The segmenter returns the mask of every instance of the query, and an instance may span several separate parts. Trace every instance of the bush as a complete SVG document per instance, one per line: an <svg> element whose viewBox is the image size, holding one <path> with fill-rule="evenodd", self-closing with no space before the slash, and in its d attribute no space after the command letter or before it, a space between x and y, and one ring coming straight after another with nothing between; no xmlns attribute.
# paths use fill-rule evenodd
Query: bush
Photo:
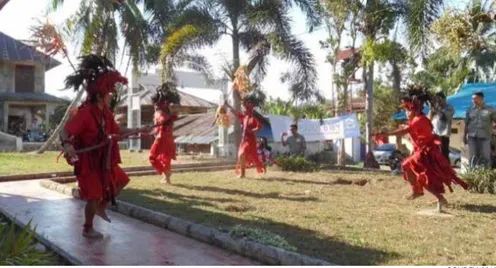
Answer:
<svg viewBox="0 0 496 268"><path fill-rule="evenodd" d="M490 169L478 168L474 168L469 170L464 174L461 177L468 183L470 191L478 193L483 193L496 194L496 170Z"/></svg>
<svg viewBox="0 0 496 268"><path fill-rule="evenodd" d="M53 263L53 256L50 254L37 251L33 246L36 242L34 236L35 232L30 229L30 222L17 233L15 224L12 222L9 224L0 224L0 266L13 265L47 265Z"/></svg>
<svg viewBox="0 0 496 268"><path fill-rule="evenodd" d="M229 233L232 237L239 238L246 238L258 242L262 244L269 245L288 250L296 252L297 248L291 245L282 237L278 235L268 231L257 228L252 228L241 225L235 225Z"/></svg>
<svg viewBox="0 0 496 268"><path fill-rule="evenodd" d="M276 158L277 165L281 168L282 171L303 172L313 172L317 170L317 164L314 163L310 161L304 157L298 156L282 156Z"/></svg>
<svg viewBox="0 0 496 268"><path fill-rule="evenodd" d="M332 151L323 151L308 155L308 159L313 162L319 164L327 164L327 165L331 164L335 164L336 160L336 153Z"/></svg>

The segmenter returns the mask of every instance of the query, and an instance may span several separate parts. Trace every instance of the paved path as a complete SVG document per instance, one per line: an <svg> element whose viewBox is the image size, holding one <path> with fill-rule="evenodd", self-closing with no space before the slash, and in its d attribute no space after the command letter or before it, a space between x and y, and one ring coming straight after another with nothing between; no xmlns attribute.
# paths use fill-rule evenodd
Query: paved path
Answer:
<svg viewBox="0 0 496 268"><path fill-rule="evenodd" d="M101 240L88 240L81 236L83 220L83 202L44 188L39 185L39 181L0 182L0 211L13 217L25 224L32 219L33 225L36 225L36 232L46 240L65 257L69 257L78 264L91 265L255 265L255 262L240 256L192 239L125 216L112 211L107 211L112 221L110 225L99 218L95 219L95 228L104 233L105 237Z"/></svg>

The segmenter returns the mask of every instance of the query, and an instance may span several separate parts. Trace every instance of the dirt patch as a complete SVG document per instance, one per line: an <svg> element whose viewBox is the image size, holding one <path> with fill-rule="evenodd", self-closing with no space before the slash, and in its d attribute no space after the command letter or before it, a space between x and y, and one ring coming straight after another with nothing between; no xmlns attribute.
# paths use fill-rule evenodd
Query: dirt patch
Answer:
<svg viewBox="0 0 496 268"><path fill-rule="evenodd" d="M363 179L351 180L339 178L332 182L333 184L344 185L352 185L365 186L370 181L367 179Z"/></svg>
<svg viewBox="0 0 496 268"><path fill-rule="evenodd" d="M225 207L224 210L230 212L237 212L241 213L251 211L255 211L256 209L256 207L248 205L249 204L230 204Z"/></svg>

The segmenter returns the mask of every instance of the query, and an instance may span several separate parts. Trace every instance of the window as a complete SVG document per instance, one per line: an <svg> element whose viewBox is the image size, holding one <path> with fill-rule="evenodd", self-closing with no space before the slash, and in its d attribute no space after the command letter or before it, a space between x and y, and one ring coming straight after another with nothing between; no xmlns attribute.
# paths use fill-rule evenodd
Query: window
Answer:
<svg viewBox="0 0 496 268"><path fill-rule="evenodd" d="M27 93L31 93L35 92L35 70L34 66L26 65L16 65L15 70L15 92Z"/></svg>
<svg viewBox="0 0 496 268"><path fill-rule="evenodd" d="M379 151L392 151L396 150L396 146L393 144L383 144L379 146L374 150Z"/></svg>
<svg viewBox="0 0 496 268"><path fill-rule="evenodd" d="M451 130L451 134L458 134L458 129L456 128L452 128Z"/></svg>

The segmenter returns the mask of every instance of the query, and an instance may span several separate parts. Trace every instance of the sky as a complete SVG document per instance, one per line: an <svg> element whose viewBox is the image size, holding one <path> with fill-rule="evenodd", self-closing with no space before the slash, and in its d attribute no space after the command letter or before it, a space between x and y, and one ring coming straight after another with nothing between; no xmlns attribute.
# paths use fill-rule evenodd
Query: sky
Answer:
<svg viewBox="0 0 496 268"><path fill-rule="evenodd" d="M42 19L46 18L46 9L50 0L12 0L0 11L0 31L19 40L30 40L29 27L36 24L36 18ZM331 65L325 61L328 52L320 47L319 41L324 41L327 37L327 31L322 27L315 29L312 33L308 33L304 15L298 9L291 10L293 32L299 39L303 41L314 57L318 74L317 87L326 98L331 98ZM288 63L271 56L267 77L262 84L263 90L272 98L289 99L288 86L280 82L280 75L291 67ZM45 73L45 91L50 94L61 97L73 97L74 93L70 90L63 90L65 77L73 72L67 60L60 56L54 56L63 64ZM224 37L216 46L199 50L207 58L215 70L217 75L221 75L220 67L226 60L232 59L232 47L229 37ZM56 25L60 25L75 12L79 4L80 0L65 1L64 7L54 13L48 14L48 19ZM460 8L464 6L470 0L446 0L446 6ZM71 61L75 61L78 53L77 48L68 43ZM127 59L121 63L119 54L116 66L121 72L125 73ZM247 61L247 53L241 53L241 65ZM349 38L345 38L344 45L349 45ZM189 89L187 93L194 93L195 90ZM126 75L130 76L130 69Z"/></svg>

